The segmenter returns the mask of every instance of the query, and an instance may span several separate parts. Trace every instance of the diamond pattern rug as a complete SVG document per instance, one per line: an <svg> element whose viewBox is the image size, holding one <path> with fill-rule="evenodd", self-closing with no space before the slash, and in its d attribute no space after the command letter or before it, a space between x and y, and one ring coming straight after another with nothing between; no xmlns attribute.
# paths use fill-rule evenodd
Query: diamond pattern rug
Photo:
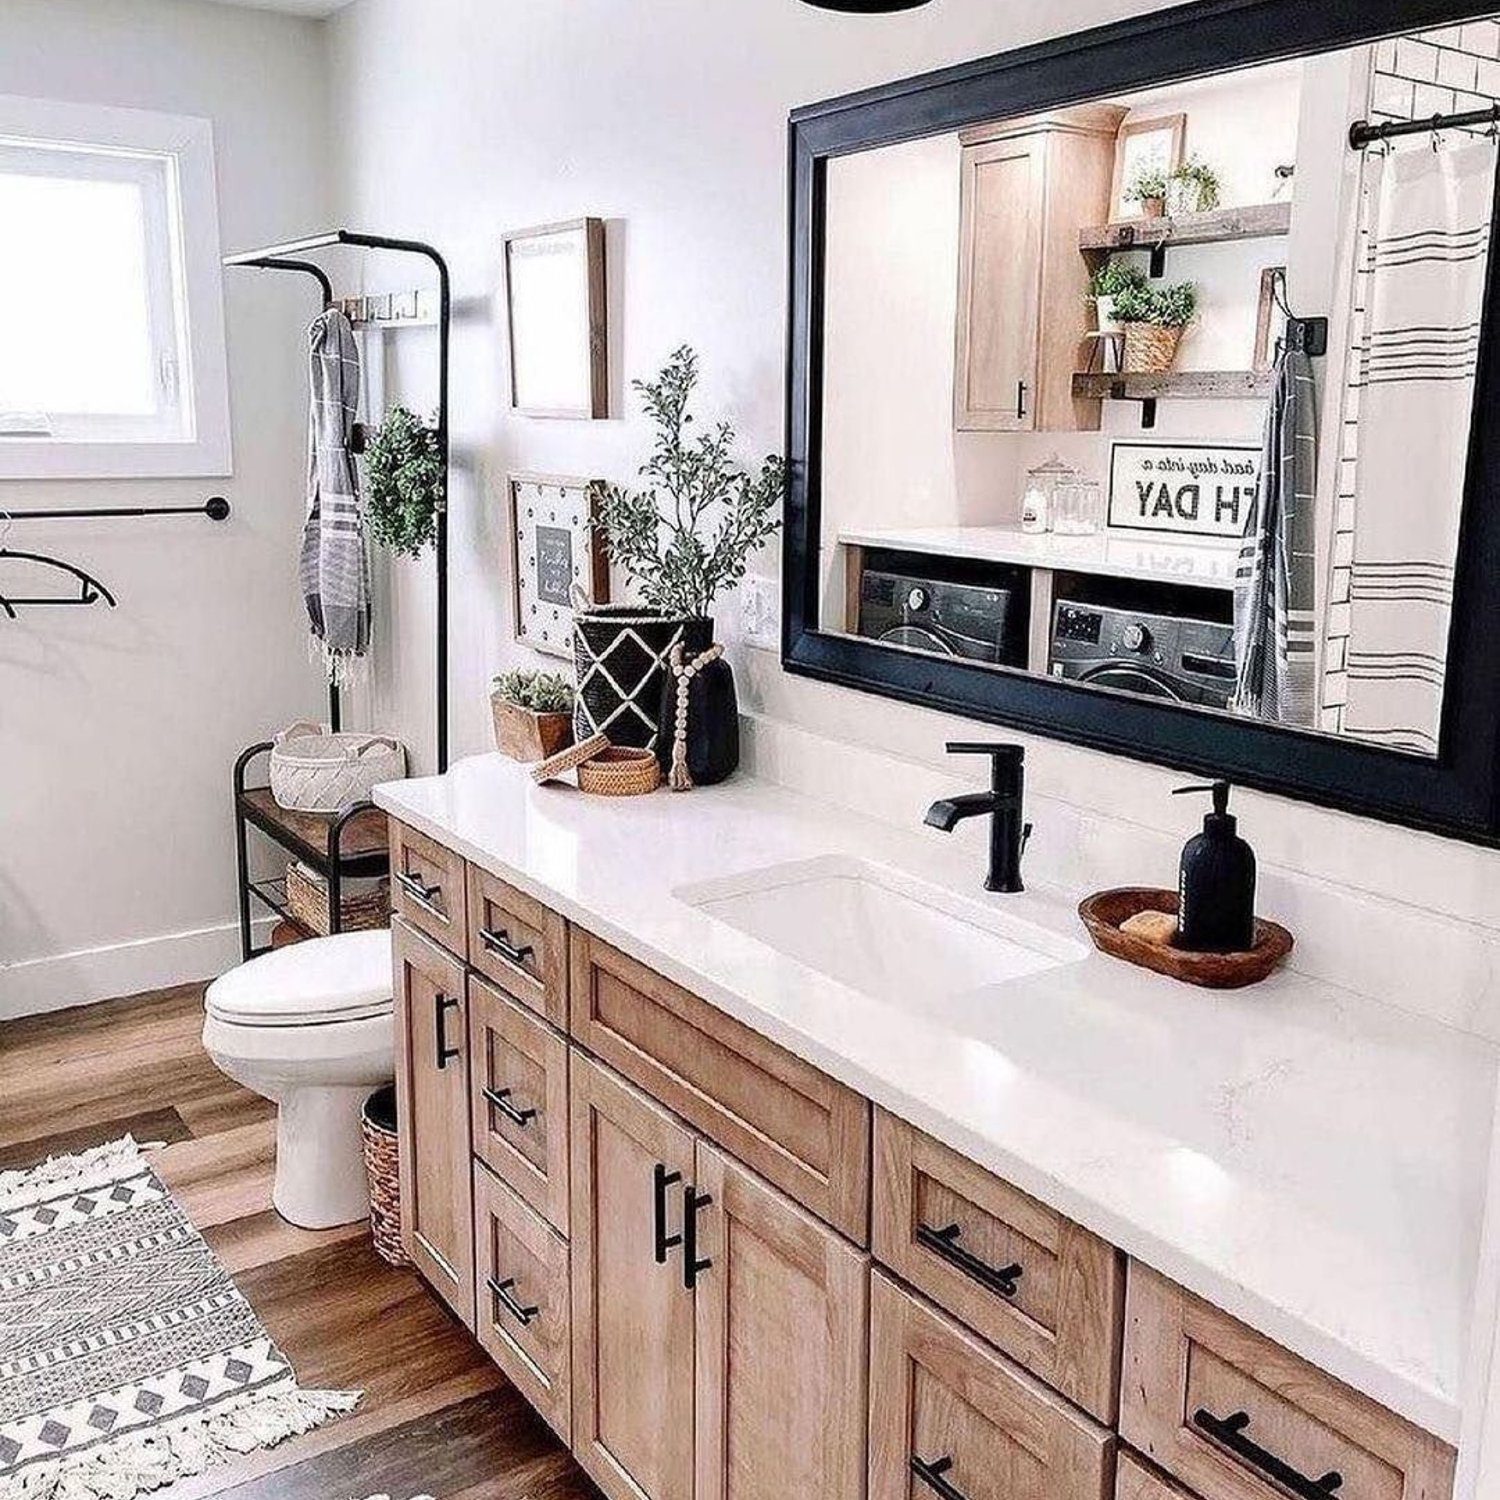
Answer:
<svg viewBox="0 0 1500 1500"><path fill-rule="evenodd" d="M358 1392L304 1391L256 1315L129 1136L74 1156L57 1158L29 1171L0 1173L0 1500L126 1500L255 1449L272 1446L355 1406Z"/></svg>

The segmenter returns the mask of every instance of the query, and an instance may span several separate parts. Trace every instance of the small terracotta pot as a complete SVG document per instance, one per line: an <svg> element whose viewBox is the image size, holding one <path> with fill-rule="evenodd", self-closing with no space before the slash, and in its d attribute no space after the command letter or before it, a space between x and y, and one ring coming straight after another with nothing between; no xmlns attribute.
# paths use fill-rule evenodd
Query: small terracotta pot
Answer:
<svg viewBox="0 0 1500 1500"><path fill-rule="evenodd" d="M571 744L573 739L573 722L571 712L538 713L492 694L492 706L497 747L504 754L524 763L532 763L544 760Z"/></svg>
<svg viewBox="0 0 1500 1500"><path fill-rule="evenodd" d="M1164 217L1166 208L1166 199L1161 197L1141 199L1141 205L1143 216L1148 219L1159 219Z"/></svg>

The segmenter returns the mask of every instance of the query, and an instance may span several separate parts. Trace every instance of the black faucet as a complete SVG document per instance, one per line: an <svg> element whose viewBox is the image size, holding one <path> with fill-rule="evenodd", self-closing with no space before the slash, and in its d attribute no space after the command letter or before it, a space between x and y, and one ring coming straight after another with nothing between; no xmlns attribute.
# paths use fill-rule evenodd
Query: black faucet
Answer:
<svg viewBox="0 0 1500 1500"><path fill-rule="evenodd" d="M1032 830L1030 823L1023 823L1024 747L1012 744L950 743L946 747L949 754L980 754L992 757L992 791L965 795L935 802L926 813L925 824L950 833L962 819L982 815L991 815L990 859L985 888L992 892L1017 893L1024 889L1020 871L1022 856Z"/></svg>

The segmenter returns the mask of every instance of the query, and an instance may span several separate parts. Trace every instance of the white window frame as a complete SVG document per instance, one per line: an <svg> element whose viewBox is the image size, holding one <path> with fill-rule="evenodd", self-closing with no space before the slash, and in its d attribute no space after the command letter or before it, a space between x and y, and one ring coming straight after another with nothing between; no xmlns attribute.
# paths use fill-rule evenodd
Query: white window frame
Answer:
<svg viewBox="0 0 1500 1500"><path fill-rule="evenodd" d="M131 109L0 95L0 149L66 145L166 157L169 164L167 191L175 195L179 242L171 247L172 285L153 285L152 296L180 297L181 329L174 361L181 405L187 419L187 433L169 438L128 423L106 438L70 438L64 425L51 436L0 436L0 479L227 477L233 472L221 260L212 124L208 119ZM159 251L149 272L160 282L168 258ZM25 296L24 288L7 288L8 295Z"/></svg>

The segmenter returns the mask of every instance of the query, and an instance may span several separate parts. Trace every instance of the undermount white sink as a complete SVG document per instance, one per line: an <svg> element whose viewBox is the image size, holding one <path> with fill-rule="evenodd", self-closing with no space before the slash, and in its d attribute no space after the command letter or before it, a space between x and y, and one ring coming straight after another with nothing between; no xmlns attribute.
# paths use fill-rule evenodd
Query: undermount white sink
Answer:
<svg viewBox="0 0 1500 1500"><path fill-rule="evenodd" d="M901 1004L933 1000L1050 969L1085 957L1087 947L1002 911L998 904L1006 898L970 901L889 868L838 855L770 867L678 889L677 898L832 979L872 997Z"/></svg>

